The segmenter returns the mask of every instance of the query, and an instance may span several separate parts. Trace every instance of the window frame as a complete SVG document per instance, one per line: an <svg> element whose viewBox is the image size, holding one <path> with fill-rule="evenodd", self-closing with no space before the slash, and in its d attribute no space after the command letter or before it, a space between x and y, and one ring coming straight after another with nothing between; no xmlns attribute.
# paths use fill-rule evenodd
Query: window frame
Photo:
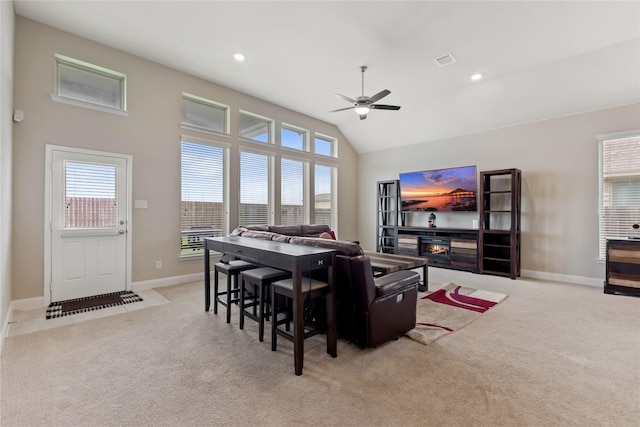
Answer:
<svg viewBox="0 0 640 427"><path fill-rule="evenodd" d="M308 159L303 159L299 157L292 157L282 156L280 159L280 169L279 167L280 174L279 178L280 188L280 201L279 205L280 213L280 224L285 225L298 225L310 223L310 182L309 178L310 172L310 163ZM284 203L283 202L283 193L285 189L283 187L283 162L293 162L300 163L302 167L302 221L298 224L292 224L290 223L284 224L282 216Z"/></svg>
<svg viewBox="0 0 640 427"><path fill-rule="evenodd" d="M338 149L337 151L338 142L337 138L316 132L314 135L313 144L313 154L327 158L331 158L336 159L338 158ZM330 144L330 154L326 155L321 153L318 153L317 149L316 140L320 139Z"/></svg>
<svg viewBox="0 0 640 427"><path fill-rule="evenodd" d="M55 70L54 93L50 95L52 100L57 102L120 115L128 116L127 105L127 95L126 91L127 81L126 74L93 64L59 54L55 54ZM60 94L61 89L60 80L60 67L61 65L90 73L96 76L112 79L118 81L120 92L120 108L113 107L76 98Z"/></svg>
<svg viewBox="0 0 640 427"><path fill-rule="evenodd" d="M229 234L230 230L229 200L230 154L230 144L210 139L202 138L186 135L181 135L180 140L180 151L181 155L180 170L180 174L181 178L180 183L181 192L180 209L180 235L181 239L179 259L190 259L204 256L204 251L187 254L183 253L182 246L182 204L183 200L182 185L182 172L183 168L182 157L182 146L183 142L208 146L216 148L222 149L223 153L222 164L223 170L222 174L223 180L222 187L223 195L222 193L223 204L222 209L223 217L221 222L223 226L221 233L223 235Z"/></svg>
<svg viewBox="0 0 640 427"><path fill-rule="evenodd" d="M605 188L608 180L611 181L611 178L607 179L604 175L604 146L607 141L612 141L631 138L637 138L640 145L640 129L634 131L624 132L602 135L598 135L598 185L599 189L598 198L598 262L604 262L606 257L606 240L610 238L625 238L630 229L621 227L616 229L617 235L608 235L605 231L606 224L605 201ZM626 173L626 175L620 175L620 178L636 176L636 174ZM640 180L640 169L639 167L637 180ZM637 210L640 212L640 205Z"/></svg>
<svg viewBox="0 0 640 427"><path fill-rule="evenodd" d="M256 144L261 144L274 145L274 135L275 123L274 119L247 111L240 109L238 119L238 126L237 130L238 134L238 139L243 141L247 141ZM241 133L240 123L242 116L250 117L250 118L263 123L267 125L267 141L262 141L245 136L244 137Z"/></svg>
<svg viewBox="0 0 640 427"><path fill-rule="evenodd" d="M215 135L219 136L230 137L230 106L222 103L205 98L185 92L182 92L182 113L181 128ZM185 122L184 105L184 101L186 101L200 104L223 112L223 129L221 130L214 129Z"/></svg>
<svg viewBox="0 0 640 427"><path fill-rule="evenodd" d="M237 208L237 225L252 225L250 224L243 224L240 215L240 207L242 203L242 153L246 153L256 155L266 156L267 160L267 187L268 191L267 198L267 225L274 225L275 221L275 193L274 189L275 181L275 154L269 150L262 150L249 147L240 147L238 151L237 172L238 191Z"/></svg>
<svg viewBox="0 0 640 427"><path fill-rule="evenodd" d="M297 152L305 153L309 152L309 132L307 129L286 123L282 122L280 128L280 144L283 149L290 150ZM298 148L286 146L283 143L283 136L282 134L285 130L290 132L302 134L302 148Z"/></svg>

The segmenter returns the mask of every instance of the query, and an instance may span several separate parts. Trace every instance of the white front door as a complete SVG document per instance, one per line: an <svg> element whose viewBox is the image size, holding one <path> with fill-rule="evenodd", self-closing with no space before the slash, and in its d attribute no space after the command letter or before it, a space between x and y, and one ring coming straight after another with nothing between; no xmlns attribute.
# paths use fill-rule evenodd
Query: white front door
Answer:
<svg viewBox="0 0 640 427"><path fill-rule="evenodd" d="M51 280L50 284L51 302L59 301L126 290L127 282L127 253L128 187L128 157L104 153L96 154L84 151L51 150L50 208L50 240Z"/></svg>

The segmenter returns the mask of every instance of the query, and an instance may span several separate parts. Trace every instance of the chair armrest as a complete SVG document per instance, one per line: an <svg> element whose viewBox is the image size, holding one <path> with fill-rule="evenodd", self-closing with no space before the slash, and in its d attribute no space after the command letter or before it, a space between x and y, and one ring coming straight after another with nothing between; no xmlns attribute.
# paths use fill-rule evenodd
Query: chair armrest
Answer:
<svg viewBox="0 0 640 427"><path fill-rule="evenodd" d="M419 282L421 276L416 272L405 270L392 273L375 279L376 291L377 296L380 296L395 292Z"/></svg>

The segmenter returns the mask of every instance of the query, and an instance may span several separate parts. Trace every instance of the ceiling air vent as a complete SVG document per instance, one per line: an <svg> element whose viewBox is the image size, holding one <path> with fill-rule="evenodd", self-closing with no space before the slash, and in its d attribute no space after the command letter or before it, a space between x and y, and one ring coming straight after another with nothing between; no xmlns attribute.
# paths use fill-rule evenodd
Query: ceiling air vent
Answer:
<svg viewBox="0 0 640 427"><path fill-rule="evenodd" d="M453 55L454 54L449 53L445 55L435 59L435 62L441 67L443 67L451 64L457 61Z"/></svg>

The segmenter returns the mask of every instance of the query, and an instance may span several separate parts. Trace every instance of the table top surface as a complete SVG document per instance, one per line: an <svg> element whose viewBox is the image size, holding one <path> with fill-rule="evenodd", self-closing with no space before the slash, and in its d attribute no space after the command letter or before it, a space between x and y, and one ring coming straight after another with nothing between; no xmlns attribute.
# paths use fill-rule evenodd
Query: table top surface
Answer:
<svg viewBox="0 0 640 427"><path fill-rule="evenodd" d="M301 256L327 254L335 252L335 249L320 248L308 246L268 240L237 236L225 236L219 237L205 238L205 242L212 244L217 249L227 244L237 245L249 248L272 252L277 252L284 255L295 256Z"/></svg>

